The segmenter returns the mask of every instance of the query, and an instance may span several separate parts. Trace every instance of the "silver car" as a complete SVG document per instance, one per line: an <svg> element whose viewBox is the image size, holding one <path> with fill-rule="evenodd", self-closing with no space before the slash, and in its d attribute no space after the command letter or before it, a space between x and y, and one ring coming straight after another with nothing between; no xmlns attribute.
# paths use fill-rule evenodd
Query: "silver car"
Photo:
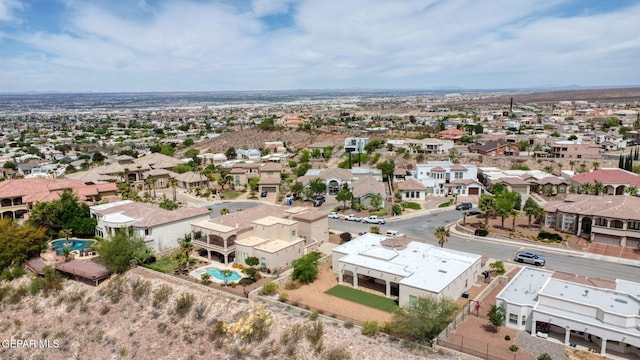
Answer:
<svg viewBox="0 0 640 360"><path fill-rule="evenodd" d="M527 251L519 251L521 252L517 252L513 260L517 262L531 264L537 266L544 266L546 262L545 259L540 257L534 253Z"/></svg>

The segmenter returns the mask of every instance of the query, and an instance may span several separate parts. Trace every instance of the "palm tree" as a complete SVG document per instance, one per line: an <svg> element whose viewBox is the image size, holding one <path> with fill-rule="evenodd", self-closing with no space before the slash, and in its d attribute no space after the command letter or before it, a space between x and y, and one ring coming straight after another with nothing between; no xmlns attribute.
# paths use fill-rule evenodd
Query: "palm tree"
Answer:
<svg viewBox="0 0 640 360"><path fill-rule="evenodd" d="M188 272L189 266L190 255L194 248L193 244L190 238L189 240L186 236L185 238L180 244L180 250L184 255L184 268L183 268L185 273Z"/></svg>
<svg viewBox="0 0 640 360"><path fill-rule="evenodd" d="M638 187L634 186L630 186L627 190L628 194L632 196L637 196L638 194Z"/></svg>
<svg viewBox="0 0 640 360"><path fill-rule="evenodd" d="M604 186L602 182L596 181L594 185L593 190L595 195L601 195L603 194Z"/></svg>
<svg viewBox="0 0 640 360"><path fill-rule="evenodd" d="M575 164L576 166L576 162L572 160L573 161L569 161L570 170L573 171L574 169Z"/></svg>
<svg viewBox="0 0 640 360"><path fill-rule="evenodd" d="M230 213L230 209L225 207L220 210L220 215L222 216L226 215Z"/></svg>
<svg viewBox="0 0 640 360"><path fill-rule="evenodd" d="M445 242L447 242L447 239L450 235L449 229L448 229L444 226L439 226L435 231L435 235L438 240L438 245L439 243L440 247L444 247Z"/></svg>
<svg viewBox="0 0 640 360"><path fill-rule="evenodd" d="M173 200L175 203L177 200L177 189L176 189L178 181L174 178L171 178L169 181L172 188Z"/></svg>
<svg viewBox="0 0 640 360"><path fill-rule="evenodd" d="M547 211L543 208L541 207L537 209L536 215L539 219L539 225L540 229L542 229L544 222L543 220L547 213Z"/></svg>
<svg viewBox="0 0 640 360"><path fill-rule="evenodd" d="M155 178L151 178L150 177L149 182L153 190L153 197L155 200L156 196L156 187L157 179Z"/></svg>
<svg viewBox="0 0 640 360"><path fill-rule="evenodd" d="M515 224L516 220L519 215L520 212L514 209L513 208L510 212L510 216L512 217L512 231L515 232Z"/></svg>
<svg viewBox="0 0 640 360"><path fill-rule="evenodd" d="M462 213L463 217L463 225L466 225L466 219L468 215L468 213L469 212L465 211Z"/></svg>
<svg viewBox="0 0 640 360"><path fill-rule="evenodd" d="M580 165L580 172L586 172L587 165L585 164L587 163L582 162Z"/></svg>
<svg viewBox="0 0 640 360"><path fill-rule="evenodd" d="M580 192L584 194L590 194L594 191L595 185L588 182L580 185Z"/></svg>
<svg viewBox="0 0 640 360"><path fill-rule="evenodd" d="M220 270L220 274L223 276L224 280L224 285L227 286L229 276L230 278L233 272L231 270L227 269L222 269L224 270Z"/></svg>
<svg viewBox="0 0 640 360"><path fill-rule="evenodd" d="M73 235L73 230L68 228L67 229L63 229L59 231L59 234L60 236L65 238L66 240L66 244L70 243L69 242L69 238Z"/></svg>
<svg viewBox="0 0 640 360"><path fill-rule="evenodd" d="M598 170L598 169L600 165L600 163L596 161L597 162L593 162L592 164L593 170Z"/></svg>
<svg viewBox="0 0 640 360"><path fill-rule="evenodd" d="M532 217L537 216L539 210L539 206L525 206L524 209L525 213L528 217L528 228L530 228L531 227Z"/></svg>

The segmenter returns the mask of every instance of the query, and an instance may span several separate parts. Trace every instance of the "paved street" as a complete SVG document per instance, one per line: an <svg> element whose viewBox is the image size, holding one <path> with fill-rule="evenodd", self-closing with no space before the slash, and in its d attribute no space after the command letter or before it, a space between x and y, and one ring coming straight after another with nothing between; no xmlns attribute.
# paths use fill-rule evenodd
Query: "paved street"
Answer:
<svg viewBox="0 0 640 360"><path fill-rule="evenodd" d="M584 252L573 251L551 245L530 242L477 237L469 238L453 231L445 246L452 249L483 255L489 258L511 262L516 251L526 249L531 250L543 257L547 260L546 269L613 280L617 278L633 281L640 281L640 262L596 255ZM444 210L438 209L431 213L413 214L390 219L386 224L381 226L381 232L383 233L390 229L397 230L411 238L430 244L438 245L434 234L436 227L451 224L461 218L461 212L454 210ZM329 227L336 232L348 231L355 233L369 231L370 225L342 220L329 219Z"/></svg>

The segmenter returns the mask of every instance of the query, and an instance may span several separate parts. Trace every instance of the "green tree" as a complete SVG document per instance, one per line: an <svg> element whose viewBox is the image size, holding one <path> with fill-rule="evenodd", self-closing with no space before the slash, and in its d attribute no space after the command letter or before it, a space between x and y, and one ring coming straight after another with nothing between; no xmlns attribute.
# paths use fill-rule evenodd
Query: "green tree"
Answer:
<svg viewBox="0 0 640 360"><path fill-rule="evenodd" d="M109 238L101 240L96 243L95 248L99 256L98 261L104 265L113 273L122 273L126 271L132 266L145 263L151 256L150 249L146 247L143 239L132 235L125 229L120 229L114 235Z"/></svg>
<svg viewBox="0 0 640 360"><path fill-rule="evenodd" d="M488 313L489 321L493 326L494 326L496 333L498 328L504 324L506 316L506 310L503 304L501 304L498 306L494 305L492 305Z"/></svg>
<svg viewBox="0 0 640 360"><path fill-rule="evenodd" d="M370 205L372 209L379 210L382 205L382 198L380 194L372 194L370 198Z"/></svg>
<svg viewBox="0 0 640 360"><path fill-rule="evenodd" d="M444 226L439 226L435 231L435 235L438 240L438 244L442 247L444 247L444 245L447 241L447 239L450 235L449 229L448 229Z"/></svg>
<svg viewBox="0 0 640 360"><path fill-rule="evenodd" d="M393 174L395 170L395 162L392 160L386 160L376 165L378 166L375 167L380 170L381 170L383 178L387 181L390 190L394 189L393 188Z"/></svg>
<svg viewBox="0 0 640 360"><path fill-rule="evenodd" d="M451 299L445 298L430 297L420 297L415 302L411 302L408 306L397 309L393 314L390 322L388 328L392 335L398 336L411 341L415 341L421 343L431 344L431 342L450 322L458 309L457 305Z"/></svg>
<svg viewBox="0 0 640 360"><path fill-rule="evenodd" d="M304 187L304 186L301 182L297 181L295 181L291 184L290 189L291 192L297 199L303 191Z"/></svg>
<svg viewBox="0 0 640 360"><path fill-rule="evenodd" d="M314 281L317 277L319 270L319 260L321 256L320 252L314 251L297 259L293 261L293 271L292 278L300 281L305 284L308 284Z"/></svg>
<svg viewBox="0 0 640 360"><path fill-rule="evenodd" d="M535 200L531 197L529 197L525 202L523 209L525 213L528 217L528 227L530 228L531 226L532 218L537 215L538 211L540 207Z"/></svg>
<svg viewBox="0 0 640 360"><path fill-rule="evenodd" d="M348 184L346 182L342 184L342 188L341 189L336 195L336 200L338 201L342 201L343 203L343 209L346 209L346 203L347 201L351 201L353 198L353 194L349 188Z"/></svg>
<svg viewBox="0 0 640 360"><path fill-rule="evenodd" d="M235 147L229 147L225 152L225 157L226 155L227 159L234 159L237 157L237 153Z"/></svg>
<svg viewBox="0 0 640 360"><path fill-rule="evenodd" d="M220 270L220 274L223 276L224 282L224 286L227 286L229 277L233 274L232 270L226 269L222 269L224 270Z"/></svg>
<svg viewBox="0 0 640 360"><path fill-rule="evenodd" d="M259 260L258 257L252 256L245 258L245 263L249 266L256 266L259 264Z"/></svg>
<svg viewBox="0 0 640 360"><path fill-rule="evenodd" d="M319 178L314 178L309 181L309 187L313 192L313 194L320 194L325 192L326 188L326 184L323 179Z"/></svg>
<svg viewBox="0 0 640 360"><path fill-rule="evenodd" d="M496 206L495 199L493 196L486 194L481 194L480 196L478 205L479 209L485 212L485 227L488 227L488 222L489 216L493 215L494 214L496 210Z"/></svg>
<svg viewBox="0 0 640 360"><path fill-rule="evenodd" d="M47 238L45 229L29 223L21 225L11 219L4 218L0 220L0 257L0 272L6 269L14 266L18 266L30 258L39 255L41 251L46 245Z"/></svg>
<svg viewBox="0 0 640 360"><path fill-rule="evenodd" d="M544 353L539 356L538 356L537 360L552 360L552 358L548 353Z"/></svg>
<svg viewBox="0 0 640 360"><path fill-rule="evenodd" d="M97 220L91 217L89 207L86 203L80 202L70 189L65 189L60 195L59 199L48 202L39 202L35 204L28 221L30 223L37 227L43 227L47 228L51 236L55 236L61 229L71 229L74 236L83 236L88 237L94 235Z"/></svg>

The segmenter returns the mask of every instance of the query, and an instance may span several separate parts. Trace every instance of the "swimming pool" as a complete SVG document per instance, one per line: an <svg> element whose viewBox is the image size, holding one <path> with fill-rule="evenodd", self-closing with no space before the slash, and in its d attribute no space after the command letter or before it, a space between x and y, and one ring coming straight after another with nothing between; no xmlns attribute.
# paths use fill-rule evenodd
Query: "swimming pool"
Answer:
<svg viewBox="0 0 640 360"><path fill-rule="evenodd" d="M94 240L70 239L68 240L69 244L67 244L67 239L60 239L52 241L50 244L53 250L55 250L57 254L62 255L66 247L71 251L77 250L78 251L84 249L89 249Z"/></svg>
<svg viewBox="0 0 640 360"><path fill-rule="evenodd" d="M195 270L194 273L198 276L200 276L206 272L207 273L213 277L221 281L224 281L225 279L223 275L221 274L221 270L217 268L213 267L206 267L204 268ZM234 271L232 271L231 275L225 280L229 281L236 281L241 279L242 277L238 272Z"/></svg>

